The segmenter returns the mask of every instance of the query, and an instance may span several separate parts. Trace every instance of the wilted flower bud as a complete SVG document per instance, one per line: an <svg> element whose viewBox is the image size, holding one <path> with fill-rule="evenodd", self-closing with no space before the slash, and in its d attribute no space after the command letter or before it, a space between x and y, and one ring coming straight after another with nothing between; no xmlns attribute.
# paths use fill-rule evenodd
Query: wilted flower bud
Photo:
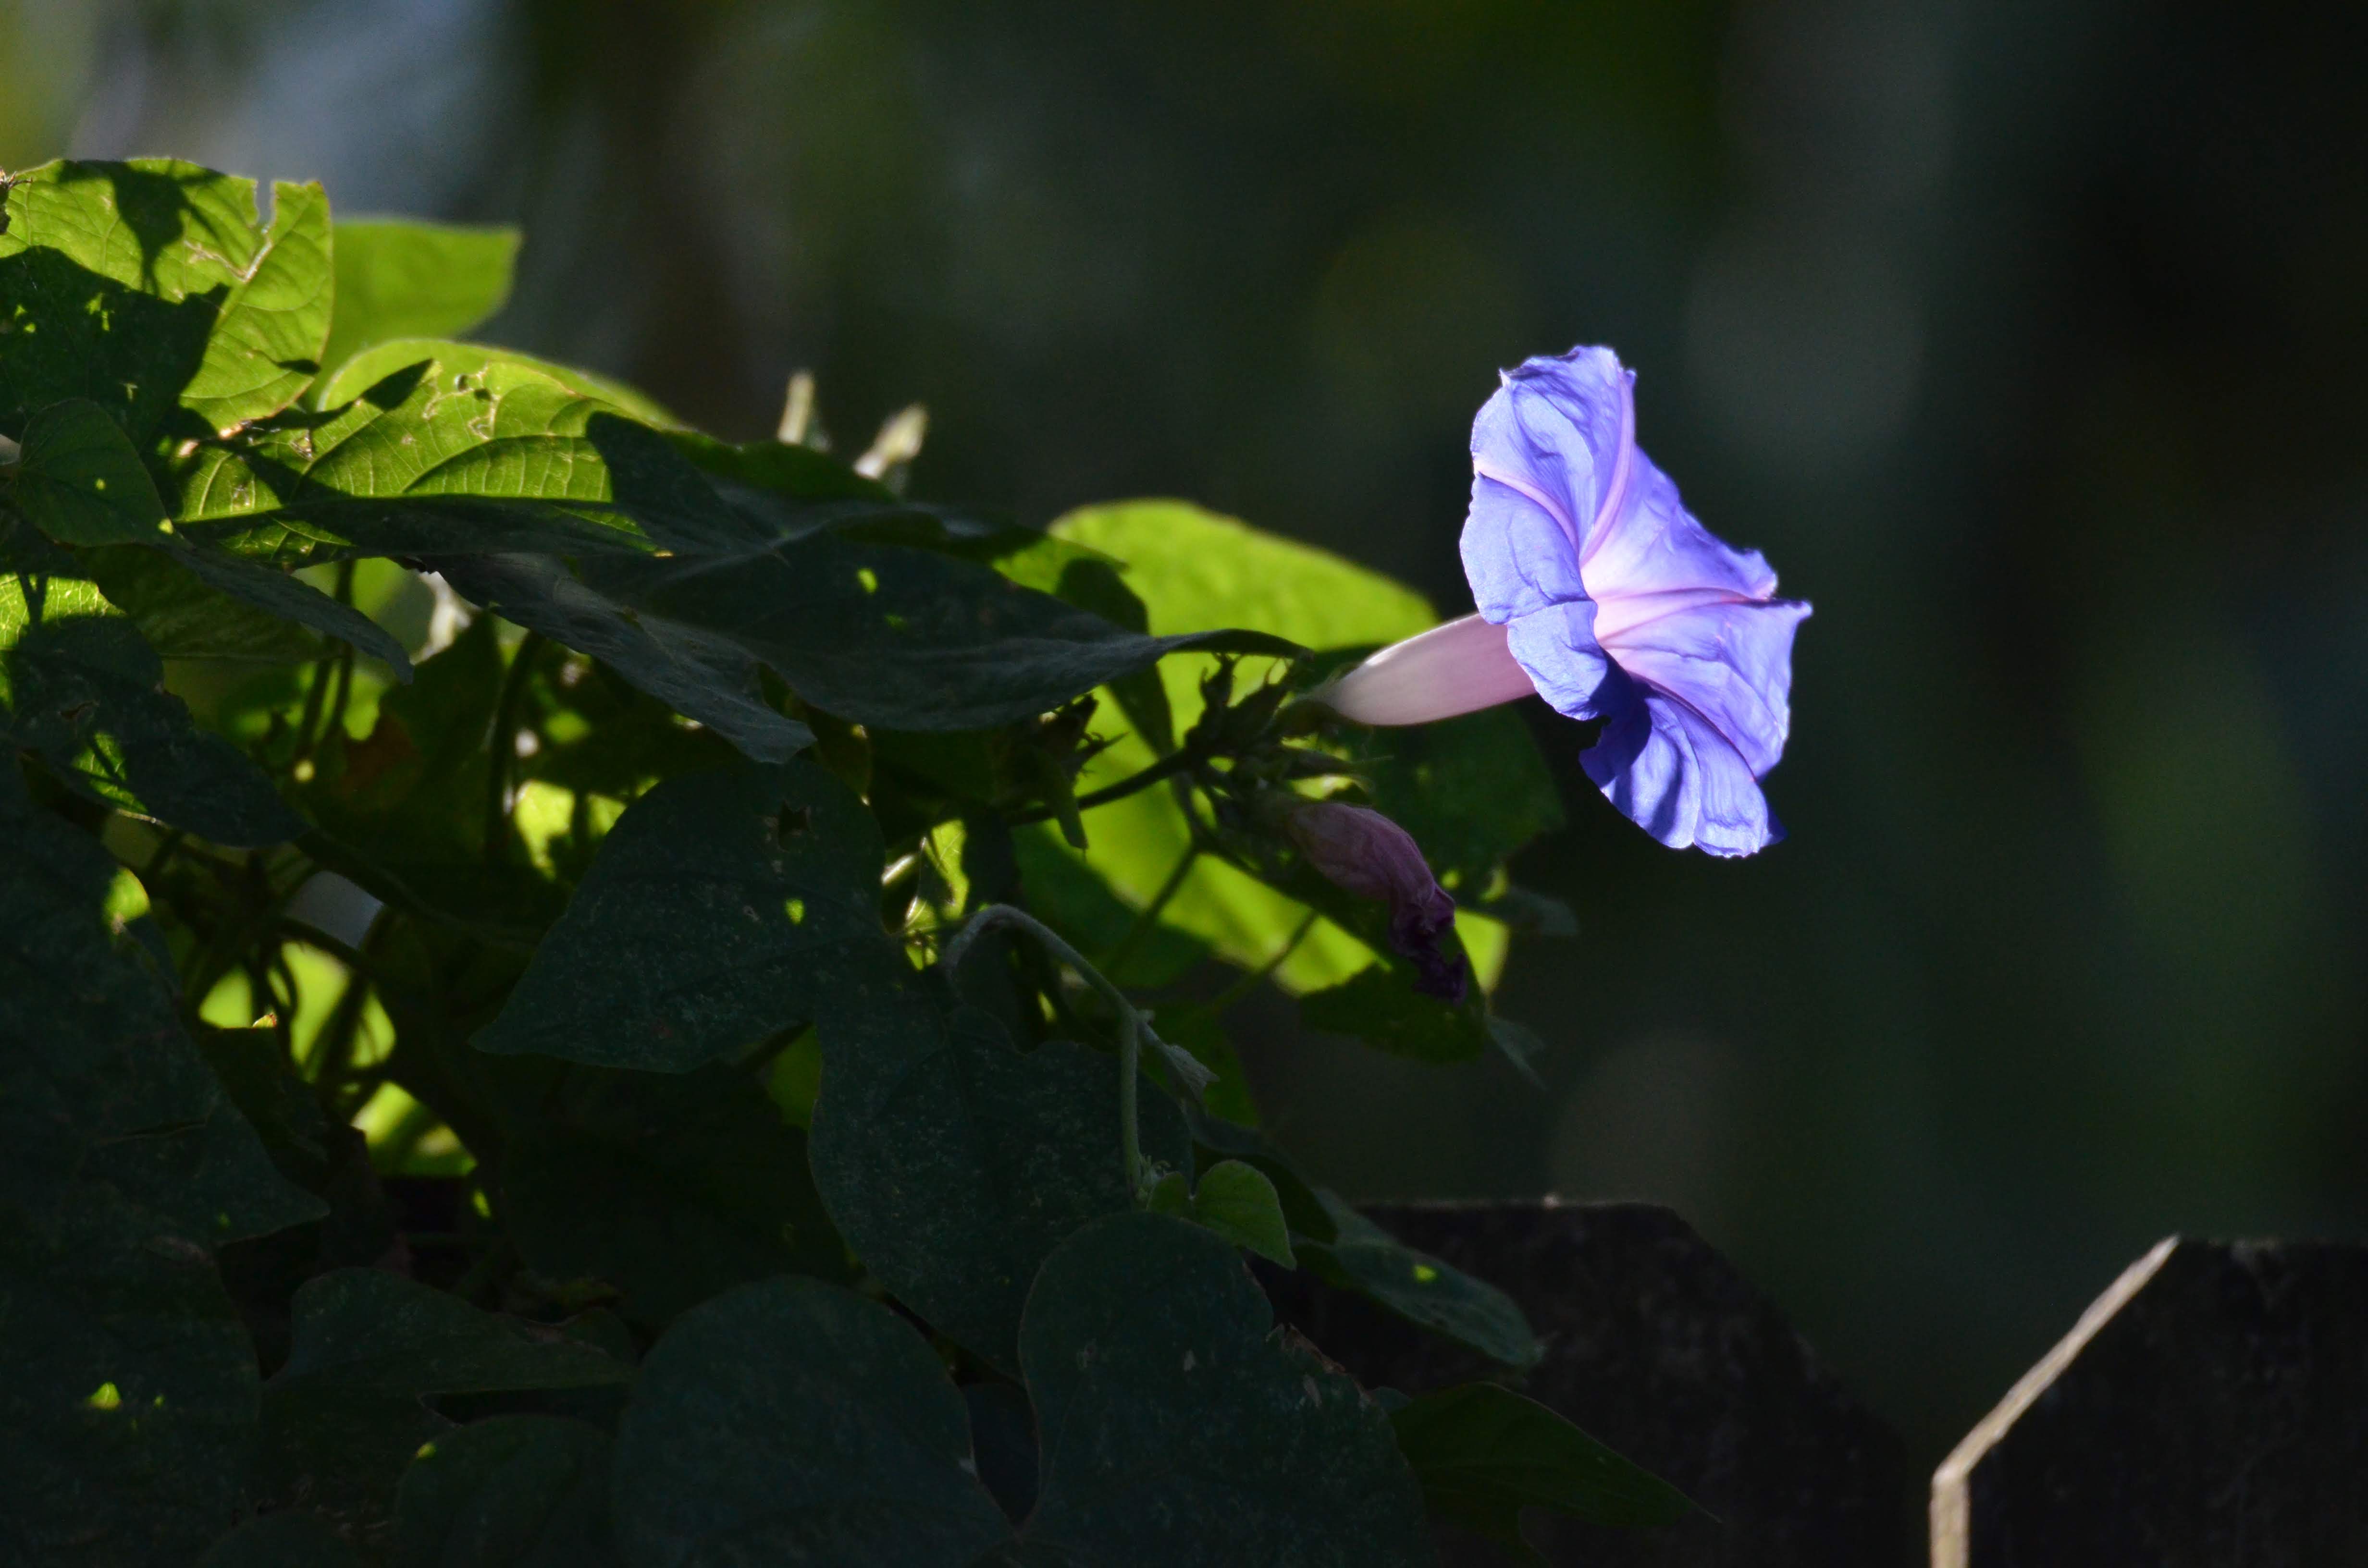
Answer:
<svg viewBox="0 0 2368 1568"><path fill-rule="evenodd" d="M1416 963L1417 991L1457 1004L1464 998L1469 971L1461 956L1451 959L1440 950L1440 939L1452 928L1456 904L1430 872L1418 846L1406 831L1376 811L1336 802L1312 801L1293 806L1282 821L1286 831L1314 868L1337 885L1357 896L1386 902L1390 907L1388 941L1393 950Z"/></svg>

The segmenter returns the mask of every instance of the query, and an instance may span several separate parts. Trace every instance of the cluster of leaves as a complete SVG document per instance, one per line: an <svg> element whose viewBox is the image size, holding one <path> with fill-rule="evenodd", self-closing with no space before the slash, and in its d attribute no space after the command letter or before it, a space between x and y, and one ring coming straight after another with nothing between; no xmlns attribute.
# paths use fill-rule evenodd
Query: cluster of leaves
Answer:
<svg viewBox="0 0 2368 1568"><path fill-rule="evenodd" d="M1367 907L1297 863L1258 807L1278 791L1328 790L1408 826L1464 905L1463 952L1489 980L1511 926L1556 916L1505 883L1504 860L1557 812L1520 723L1490 713L1374 744L1326 733L1292 694L1342 656L1430 623L1415 595L1345 563L1172 502L1092 508L1042 531L928 506L807 446L715 442L627 387L459 340L507 290L510 235L331 219L317 187L278 185L262 222L252 184L178 163L51 165L7 182L0 280L0 1558L38 1563L1396 1563L1428 1560L1427 1507L1512 1540L1527 1503L1636 1523L1671 1517L1684 1499L1504 1387L1372 1394L1275 1326L1242 1249L1360 1293L1518 1371L1538 1350L1509 1299L1393 1239L1292 1167L1264 1137L1222 1017L1248 987L1281 985L1311 1025L1440 1062L1525 1045L1477 987L1459 1005L1420 995ZM979 937L957 971L946 940L990 904L1028 913ZM1176 1053L1122 1071L1139 1008Z"/></svg>

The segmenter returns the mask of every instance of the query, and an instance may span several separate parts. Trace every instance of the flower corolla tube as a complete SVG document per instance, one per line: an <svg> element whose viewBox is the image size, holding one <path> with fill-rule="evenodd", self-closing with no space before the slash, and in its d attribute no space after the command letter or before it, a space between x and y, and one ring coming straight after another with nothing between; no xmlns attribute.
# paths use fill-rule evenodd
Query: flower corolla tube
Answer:
<svg viewBox="0 0 2368 1568"><path fill-rule="evenodd" d="M1474 422L1472 500L1460 547L1478 612L1381 651L1320 694L1344 718L1378 726L1422 723L1537 693L1562 714L1604 724L1580 764L1613 804L1663 844L1725 856L1749 855L1783 835L1758 782L1780 759L1788 733L1791 647L1808 604L1774 597L1777 576L1759 551L1736 550L1712 535L1682 506L1675 485L1636 445L1633 375L1608 347L1580 347L1560 357L1535 357L1507 374Z"/></svg>

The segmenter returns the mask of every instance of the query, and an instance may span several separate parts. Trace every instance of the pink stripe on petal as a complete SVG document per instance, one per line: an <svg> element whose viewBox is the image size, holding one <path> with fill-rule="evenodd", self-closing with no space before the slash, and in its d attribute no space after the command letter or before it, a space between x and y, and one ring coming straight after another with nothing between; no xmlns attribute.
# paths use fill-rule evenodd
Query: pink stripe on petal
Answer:
<svg viewBox="0 0 2368 1568"><path fill-rule="evenodd" d="M1353 722L1382 726L1416 724L1471 712L1532 694L1531 679L1508 649L1506 627L1491 623L1475 614L1450 622L1382 650L1313 695Z"/></svg>
<svg viewBox="0 0 2368 1568"><path fill-rule="evenodd" d="M1475 475L1505 486L1531 500L1556 522L1576 551L1579 541L1575 523L1565 509L1542 489L1525 478L1475 456L1473 466Z"/></svg>

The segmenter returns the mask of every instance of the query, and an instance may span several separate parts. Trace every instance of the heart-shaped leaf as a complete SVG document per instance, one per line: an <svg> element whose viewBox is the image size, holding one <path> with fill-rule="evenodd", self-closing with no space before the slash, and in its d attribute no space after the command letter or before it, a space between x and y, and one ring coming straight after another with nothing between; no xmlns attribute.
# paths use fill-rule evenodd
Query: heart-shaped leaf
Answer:
<svg viewBox="0 0 2368 1568"><path fill-rule="evenodd" d="M1418 1484L1395 1445L1385 1411L1318 1355L1273 1333L1270 1307L1228 1242L1199 1227L1156 1214L1128 1213L1085 1227L1045 1261L1029 1301L1020 1346L1042 1442L1041 1498L1022 1534L1030 1545L1098 1568L1156 1568L1217 1563L1290 1563L1363 1568L1432 1562Z"/></svg>
<svg viewBox="0 0 2368 1568"><path fill-rule="evenodd" d="M908 978L822 1023L825 1068L812 1131L811 1157L817 1187L840 1231L880 1280L936 1328L1002 1368L1016 1370L1020 1314L1040 1265L1061 1241L1090 1220L1133 1207L1121 1159L1117 1062L1110 1056L1074 1042L1053 1040L1022 1054L989 1014L955 1006L939 973ZM1142 1148L1147 1160L1180 1168L1190 1150L1180 1115L1163 1095L1142 1096Z"/></svg>
<svg viewBox="0 0 2368 1568"><path fill-rule="evenodd" d="M616 1441L613 1491L617 1541L629 1568L706 1568L778 1562L934 1568L967 1563L1009 1533L1004 1517L977 1480L964 1404L925 1340L889 1309L837 1288L787 1277L741 1287L684 1315L647 1356Z"/></svg>
<svg viewBox="0 0 2368 1568"><path fill-rule="evenodd" d="M391 1568L613 1568L616 1560L611 1545L608 1507L611 1442L607 1433L586 1423L542 1415L507 1415L473 1423L424 1446L402 1477L395 1506Z"/></svg>
<svg viewBox="0 0 2368 1568"><path fill-rule="evenodd" d="M306 1283L295 1297L293 1342L289 1359L264 1389L264 1440L256 1485L264 1499L284 1506L297 1502L342 1520L370 1522L384 1518L403 1472L421 1445L451 1429L453 1424L427 1405L432 1397L476 1393L610 1387L631 1381L632 1367L558 1331L482 1312L457 1297L381 1269L336 1270Z"/></svg>
<svg viewBox="0 0 2368 1568"><path fill-rule="evenodd" d="M501 1016L477 1039L480 1048L500 1053L538 1052L596 1064L677 1072L734 1054L789 1025L813 1018L826 998L893 975L903 960L880 924L878 892L882 854L876 826L859 797L818 767L799 761L779 768L748 767L672 779L652 790L620 819L558 924L544 941Z"/></svg>
<svg viewBox="0 0 2368 1568"><path fill-rule="evenodd" d="M712 1064L680 1076L567 1066L506 1137L499 1167L502 1210L509 1233L529 1267L552 1279L593 1278L616 1287L625 1316L657 1324L734 1285L788 1270L845 1278L845 1250L814 1189L803 1132L785 1122L778 1107L746 1074Z"/></svg>

